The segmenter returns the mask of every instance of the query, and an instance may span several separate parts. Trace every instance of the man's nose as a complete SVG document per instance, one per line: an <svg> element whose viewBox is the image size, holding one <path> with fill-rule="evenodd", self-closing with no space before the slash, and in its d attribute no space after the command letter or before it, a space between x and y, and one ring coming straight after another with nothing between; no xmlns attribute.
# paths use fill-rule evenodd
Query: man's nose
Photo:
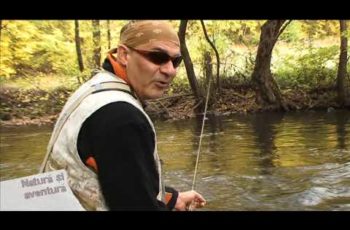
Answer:
<svg viewBox="0 0 350 230"><path fill-rule="evenodd" d="M171 76L175 76L177 71L176 67L175 69L171 60L168 61L168 62L161 65L160 67L160 71L165 74Z"/></svg>

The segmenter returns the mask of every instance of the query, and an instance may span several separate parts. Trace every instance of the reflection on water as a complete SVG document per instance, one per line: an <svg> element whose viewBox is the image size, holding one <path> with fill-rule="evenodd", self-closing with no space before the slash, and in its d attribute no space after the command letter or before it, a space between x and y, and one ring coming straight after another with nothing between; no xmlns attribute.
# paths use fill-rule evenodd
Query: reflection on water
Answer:
<svg viewBox="0 0 350 230"><path fill-rule="evenodd" d="M227 117L211 117L207 120L202 145L196 189L205 195L208 201L207 210L350 210L350 111L338 111L333 113L313 112L298 112L286 114L278 113L266 113L250 115L238 115ZM159 143L159 150L161 157L164 161L164 169L167 183L184 190L191 189L199 138L201 119L188 121L161 123L156 124Z"/></svg>
<svg viewBox="0 0 350 230"><path fill-rule="evenodd" d="M46 152L46 146L49 140L52 127L43 126L45 127L27 127L1 128L0 133L0 160L1 180L5 180L35 174L39 172L40 165Z"/></svg>
<svg viewBox="0 0 350 230"><path fill-rule="evenodd" d="M277 113L267 113L248 115L237 115L225 117L215 117L209 116L205 128L202 143L200 161L198 171L196 189L204 195L208 202L205 210L350 210L350 111L336 111L331 113L317 112L299 112L285 114ZM191 189L202 120L198 119L171 122L155 121L157 131L160 157L165 161L163 167L167 184L182 190ZM0 158L1 180L34 174L39 169L52 128L48 127L34 128L27 128L1 129Z"/></svg>

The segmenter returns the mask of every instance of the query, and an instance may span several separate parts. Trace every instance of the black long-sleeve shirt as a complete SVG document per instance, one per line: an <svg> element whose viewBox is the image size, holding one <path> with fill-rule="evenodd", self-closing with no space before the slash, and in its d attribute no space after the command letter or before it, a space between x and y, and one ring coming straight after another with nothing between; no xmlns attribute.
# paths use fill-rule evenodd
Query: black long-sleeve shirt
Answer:
<svg viewBox="0 0 350 230"><path fill-rule="evenodd" d="M136 108L132 105L125 102L115 102L104 106L91 115L83 124L78 137L78 151L83 163L91 156L95 159L98 170L98 177L103 195L107 205L112 210L169 210L173 209L178 195L177 191L167 186L166 191L172 193L172 197L167 205L161 202L156 199L159 189L159 179L153 155L154 149L154 135L151 127L145 116Z"/></svg>

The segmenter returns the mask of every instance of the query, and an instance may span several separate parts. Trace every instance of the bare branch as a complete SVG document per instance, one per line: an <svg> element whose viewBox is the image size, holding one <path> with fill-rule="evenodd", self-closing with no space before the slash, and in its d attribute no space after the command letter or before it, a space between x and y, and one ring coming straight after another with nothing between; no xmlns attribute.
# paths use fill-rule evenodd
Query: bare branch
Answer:
<svg viewBox="0 0 350 230"><path fill-rule="evenodd" d="M203 30L204 34L206 38L206 39L210 45L214 50L216 55L217 63L217 82L218 86L217 86L220 92L221 85L220 87L220 84L219 77L220 65L220 61L219 54L215 46L211 40L210 40L206 30L205 25L203 21L204 20L200 20Z"/></svg>
<svg viewBox="0 0 350 230"><path fill-rule="evenodd" d="M278 36L277 34L276 41L278 38L283 32L286 28L291 22L293 20L290 20L286 22L280 30Z"/></svg>

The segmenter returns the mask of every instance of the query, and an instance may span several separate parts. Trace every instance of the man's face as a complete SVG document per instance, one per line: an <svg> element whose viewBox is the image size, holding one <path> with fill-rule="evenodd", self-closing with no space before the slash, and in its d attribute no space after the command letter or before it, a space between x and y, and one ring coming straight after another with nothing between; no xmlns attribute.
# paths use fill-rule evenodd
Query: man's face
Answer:
<svg viewBox="0 0 350 230"><path fill-rule="evenodd" d="M173 59L180 56L180 48L172 43L170 42L165 42L157 41L147 45L148 46L141 45L135 48L128 48L127 63L126 68L128 79L131 85L139 98L143 100L160 98L170 86L170 84L175 76L177 71L176 65L174 68L173 62L169 59L163 58L169 56L176 63L177 59ZM157 59L165 59L167 62L156 63ZM162 52L162 54L156 53L148 53L151 52Z"/></svg>

